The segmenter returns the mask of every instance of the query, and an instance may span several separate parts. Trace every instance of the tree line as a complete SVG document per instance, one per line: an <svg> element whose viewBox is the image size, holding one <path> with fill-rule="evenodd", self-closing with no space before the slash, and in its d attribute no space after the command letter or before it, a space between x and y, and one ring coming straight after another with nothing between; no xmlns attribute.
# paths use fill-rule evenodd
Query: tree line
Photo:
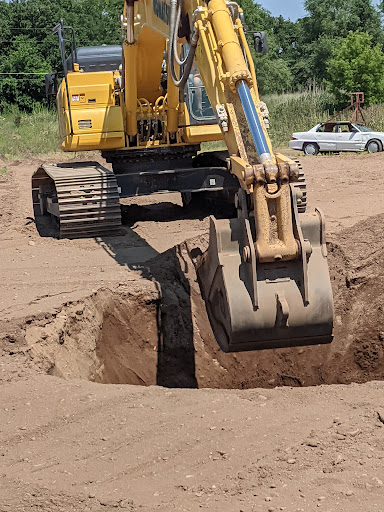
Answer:
<svg viewBox="0 0 384 512"><path fill-rule="evenodd" d="M384 1L376 8L371 0L307 0L303 2L308 14L295 22L279 17L273 17L264 9L250 0L240 0L249 21L249 28L254 29L259 25L258 21L263 19L268 34L271 51L264 57L255 56L261 88L264 94L301 90L321 86L326 87L333 93L341 106L348 100L350 92L359 91L366 92L366 104L384 101L384 28L383 23Z"/></svg>
<svg viewBox="0 0 384 512"><path fill-rule="evenodd" d="M291 92L321 86L328 88L342 104L346 101L350 92L360 90L365 91L367 103L384 102L384 29L383 25L384 1L376 8L370 0L305 0L304 5L308 14L294 22L280 16L276 17L254 0L239 0L244 11L249 38L254 31L265 31L268 37L269 53L262 56L254 54L260 91L264 94ZM15 103L21 110L30 110L37 104L44 103L44 74L61 67L56 35L52 35L52 27L62 18L66 24L75 27L78 46L109 44L119 44L121 40L120 16L123 8L123 0L0 0L0 110Z"/></svg>

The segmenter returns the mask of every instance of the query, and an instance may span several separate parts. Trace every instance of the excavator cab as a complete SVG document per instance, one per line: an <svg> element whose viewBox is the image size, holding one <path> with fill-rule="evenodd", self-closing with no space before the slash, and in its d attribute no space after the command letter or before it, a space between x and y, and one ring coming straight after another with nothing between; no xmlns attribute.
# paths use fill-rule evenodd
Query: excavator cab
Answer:
<svg viewBox="0 0 384 512"><path fill-rule="evenodd" d="M188 119L188 123L190 126L203 125L217 125L217 120L211 105L205 88L201 76L195 63L193 63L184 87L184 103L187 111ZM186 59L190 49L188 44L183 44L181 50L182 59Z"/></svg>
<svg viewBox="0 0 384 512"><path fill-rule="evenodd" d="M185 87L185 103L188 111L190 124L194 125L203 124L216 124L217 121L199 73L196 67L195 67L190 74Z"/></svg>

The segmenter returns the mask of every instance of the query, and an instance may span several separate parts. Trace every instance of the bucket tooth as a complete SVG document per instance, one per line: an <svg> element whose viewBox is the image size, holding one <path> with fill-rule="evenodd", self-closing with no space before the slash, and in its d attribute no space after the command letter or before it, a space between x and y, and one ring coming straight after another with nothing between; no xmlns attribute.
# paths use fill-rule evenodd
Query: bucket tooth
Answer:
<svg viewBox="0 0 384 512"><path fill-rule="evenodd" d="M208 249L199 262L197 272L200 286L211 325L218 344L224 352L231 352L289 347L330 343L333 338L333 302L324 236L324 221L320 210L311 213L298 215L300 234L306 245L310 244L311 251L306 250L304 258L284 262L266 263L257 262L248 218L222 220L210 219L210 241Z"/></svg>

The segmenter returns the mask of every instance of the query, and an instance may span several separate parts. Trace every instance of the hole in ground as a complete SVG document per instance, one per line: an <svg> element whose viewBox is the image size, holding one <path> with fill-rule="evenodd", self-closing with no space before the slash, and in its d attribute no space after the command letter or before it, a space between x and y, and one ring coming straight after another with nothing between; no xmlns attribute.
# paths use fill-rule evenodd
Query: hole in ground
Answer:
<svg viewBox="0 0 384 512"><path fill-rule="evenodd" d="M205 248L206 240L197 239L176 247L148 262L146 269L137 274L136 280L114 291L101 290L83 301L64 306L61 311L48 319L35 319L26 326L25 340L35 365L43 371L67 379L79 378L101 383L144 385L157 385L172 387L243 389L256 387L303 386L382 380L384 375L383 282L383 264L373 243L367 254L367 245L355 243L351 232L346 232L339 245L329 244L329 260L336 304L336 334L334 344L327 346L232 354L223 354L214 340L197 283L194 267L190 256L197 247ZM15 352L15 340L9 346ZM362 230L367 234L367 226L362 225ZM348 253L351 243L354 249Z"/></svg>

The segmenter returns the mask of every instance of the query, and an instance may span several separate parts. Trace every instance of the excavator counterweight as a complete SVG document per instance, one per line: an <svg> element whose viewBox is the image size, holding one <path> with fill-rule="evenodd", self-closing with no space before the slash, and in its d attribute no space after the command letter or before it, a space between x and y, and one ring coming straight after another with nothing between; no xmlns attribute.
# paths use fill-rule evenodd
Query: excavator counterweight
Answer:
<svg viewBox="0 0 384 512"><path fill-rule="evenodd" d="M243 23L244 15L237 2L222 0L125 0L122 18L123 39L120 53L119 47L76 48L74 37L68 37L72 29L61 22L53 29L58 35L63 67L57 98L61 150L68 151L100 150L112 167L113 173L95 163L74 165L42 166L33 177L34 203L41 214L49 213L58 219L61 236L97 236L119 228L118 198L164 191L179 191L186 200L197 192L213 192L236 198L237 218L218 220L211 216L209 248L197 261L198 280L214 334L221 348L227 352L331 343L333 328L333 303L327 259L324 219L320 210L306 211L306 188L302 171L297 162L273 151L265 122L266 106L260 101L255 70ZM200 153L201 142L224 140L227 152ZM256 52L266 46L264 34L258 31L254 36ZM50 76L51 83L57 82L57 76ZM68 41L72 41L69 56L67 50Z"/></svg>

